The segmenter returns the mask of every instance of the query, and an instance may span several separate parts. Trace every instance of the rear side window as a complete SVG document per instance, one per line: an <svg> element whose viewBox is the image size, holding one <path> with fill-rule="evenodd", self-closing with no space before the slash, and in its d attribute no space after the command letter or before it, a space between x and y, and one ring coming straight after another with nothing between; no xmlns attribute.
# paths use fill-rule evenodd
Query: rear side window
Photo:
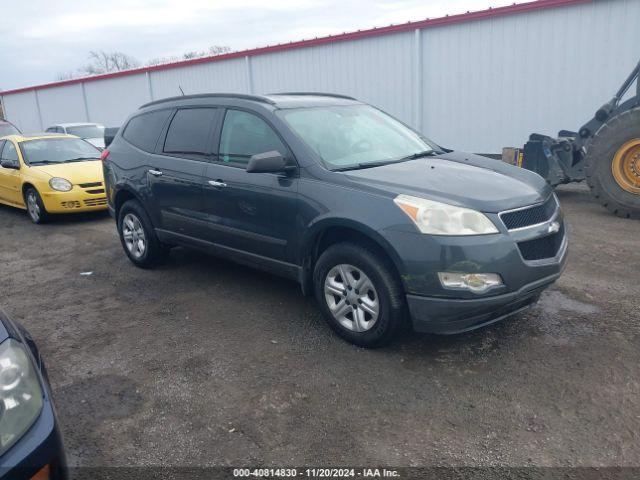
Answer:
<svg viewBox="0 0 640 480"><path fill-rule="evenodd" d="M213 131L213 124L216 113L216 109L210 108L191 108L187 109L178 110L171 122L167 134L163 150L165 153L182 154L206 154L208 149L209 142Z"/></svg>
<svg viewBox="0 0 640 480"><path fill-rule="evenodd" d="M122 136L130 143L144 151L152 153L155 149L156 144L165 122L171 112L170 110L161 110L139 115L131 119L127 125Z"/></svg>
<svg viewBox="0 0 640 480"><path fill-rule="evenodd" d="M248 163L251 156L257 154L276 150L283 155L287 154L287 149L272 128L263 120L257 116L246 112L235 110L228 110L226 114L220 142L220 149L219 153L221 161L227 163L234 163L244 167Z"/></svg>

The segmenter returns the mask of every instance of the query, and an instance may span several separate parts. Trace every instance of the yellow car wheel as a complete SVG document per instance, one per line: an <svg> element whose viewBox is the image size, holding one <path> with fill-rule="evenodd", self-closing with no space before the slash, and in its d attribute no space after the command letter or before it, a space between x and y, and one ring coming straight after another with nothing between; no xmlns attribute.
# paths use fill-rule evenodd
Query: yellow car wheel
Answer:
<svg viewBox="0 0 640 480"><path fill-rule="evenodd" d="M29 216L34 223L39 224L45 223L49 217L48 213L37 190L33 187L29 187L25 192L25 202Z"/></svg>

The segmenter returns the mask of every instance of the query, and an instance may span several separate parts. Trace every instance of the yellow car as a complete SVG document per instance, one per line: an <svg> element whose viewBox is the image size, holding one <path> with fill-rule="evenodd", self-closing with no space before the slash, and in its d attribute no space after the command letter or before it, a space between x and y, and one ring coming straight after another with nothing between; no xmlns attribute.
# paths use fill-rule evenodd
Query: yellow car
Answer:
<svg viewBox="0 0 640 480"><path fill-rule="evenodd" d="M101 152L94 146L76 136L59 134L49 135L40 134L36 136L16 135L7 136L0 139L0 203L27 210L32 221L39 224L45 222L51 214L103 210L107 208L102 166L100 159Z"/></svg>

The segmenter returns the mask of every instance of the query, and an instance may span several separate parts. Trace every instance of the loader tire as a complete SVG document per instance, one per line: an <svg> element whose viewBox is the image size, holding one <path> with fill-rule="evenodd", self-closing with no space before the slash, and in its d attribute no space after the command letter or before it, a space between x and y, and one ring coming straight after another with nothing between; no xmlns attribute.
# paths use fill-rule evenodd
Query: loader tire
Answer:
<svg viewBox="0 0 640 480"><path fill-rule="evenodd" d="M588 147L585 159L586 179L593 197L611 212L621 218L640 218L640 107L623 112L612 118L597 131Z"/></svg>

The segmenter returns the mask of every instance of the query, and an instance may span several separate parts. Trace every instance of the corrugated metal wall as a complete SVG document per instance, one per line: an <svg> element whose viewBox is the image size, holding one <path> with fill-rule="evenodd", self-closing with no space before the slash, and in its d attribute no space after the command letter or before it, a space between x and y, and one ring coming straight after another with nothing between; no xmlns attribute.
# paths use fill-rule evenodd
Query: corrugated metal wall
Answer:
<svg viewBox="0 0 640 480"><path fill-rule="evenodd" d="M554 135L560 129L576 129L593 115L594 111L610 98L640 57L640 0L596 0L591 2L358 39L149 72L64 86L3 95L6 116L25 131L39 131L53 123L91 120L111 126L119 125L137 106L151 100L180 94L180 86L186 93L221 92L265 93L283 91L322 91L348 94L378 106L417 128L442 145L473 152L496 153L504 146L521 146L532 131Z"/></svg>

